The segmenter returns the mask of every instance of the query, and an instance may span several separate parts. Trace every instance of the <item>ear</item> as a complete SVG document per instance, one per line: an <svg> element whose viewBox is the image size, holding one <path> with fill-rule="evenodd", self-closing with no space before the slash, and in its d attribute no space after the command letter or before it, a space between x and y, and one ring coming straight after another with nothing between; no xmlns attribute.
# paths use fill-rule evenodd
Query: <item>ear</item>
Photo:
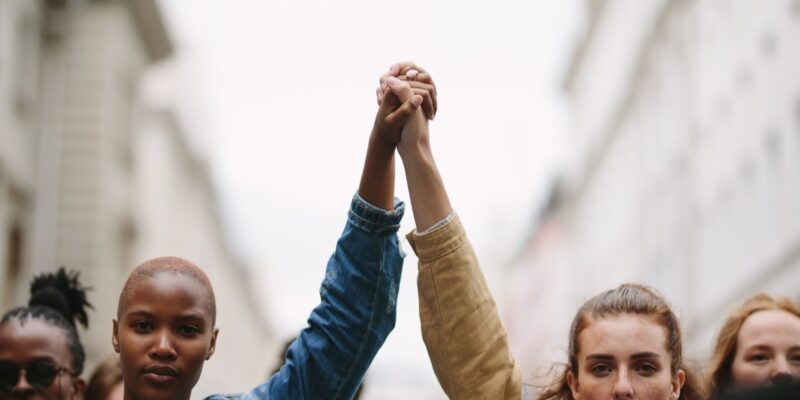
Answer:
<svg viewBox="0 0 800 400"><path fill-rule="evenodd" d="M214 328L211 339L208 351L207 350L206 358L204 359L208 360L211 358L215 351L217 338L218 336L219 330L218 328Z"/></svg>
<svg viewBox="0 0 800 400"><path fill-rule="evenodd" d="M112 321L113 321L112 336L112 345L116 353L120 353L119 341L118 334L118 329L119 325L118 321L115 317Z"/></svg>
<svg viewBox="0 0 800 400"><path fill-rule="evenodd" d="M675 375L672 380L672 399L677 400L680 396L681 390L685 382L686 378L686 374L684 370L679 369Z"/></svg>
<svg viewBox="0 0 800 400"><path fill-rule="evenodd" d="M72 394L71 398L76 399L83 399L86 387L86 381L83 379L78 377L73 380L72 389Z"/></svg>
<svg viewBox="0 0 800 400"><path fill-rule="evenodd" d="M572 373L571 369L567 371L566 376L567 383L569 386L573 399L578 400L580 399L579 390L579 385L577 377Z"/></svg>

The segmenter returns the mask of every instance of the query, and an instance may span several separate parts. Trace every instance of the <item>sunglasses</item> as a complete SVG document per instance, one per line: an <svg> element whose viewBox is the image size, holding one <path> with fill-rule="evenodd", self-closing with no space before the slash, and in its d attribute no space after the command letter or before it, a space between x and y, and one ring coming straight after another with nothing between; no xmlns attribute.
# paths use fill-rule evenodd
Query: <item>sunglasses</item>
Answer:
<svg viewBox="0 0 800 400"><path fill-rule="evenodd" d="M16 386L19 381L21 375L21 371L25 370L25 377L27 382L33 386L40 389L49 387L60 373L64 371L74 374L70 368L60 366L51 361L42 360L40 361L34 361L23 367L10 363L0 363L0 392L9 392Z"/></svg>

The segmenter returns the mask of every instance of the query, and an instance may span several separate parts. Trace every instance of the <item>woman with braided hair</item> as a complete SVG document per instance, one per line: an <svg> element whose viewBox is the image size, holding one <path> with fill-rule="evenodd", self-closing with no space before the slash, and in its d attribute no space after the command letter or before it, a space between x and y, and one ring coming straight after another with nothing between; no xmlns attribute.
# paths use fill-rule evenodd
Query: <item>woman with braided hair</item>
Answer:
<svg viewBox="0 0 800 400"><path fill-rule="evenodd" d="M10 310L0 320L0 399L40 398L45 399L81 399L85 388L85 381L80 377L86 356L76 328L76 322L88 328L87 307L91 307L86 297L86 289L80 284L78 272L68 272L61 268L54 273L44 273L34 278L30 289L31 297L27 305Z"/></svg>

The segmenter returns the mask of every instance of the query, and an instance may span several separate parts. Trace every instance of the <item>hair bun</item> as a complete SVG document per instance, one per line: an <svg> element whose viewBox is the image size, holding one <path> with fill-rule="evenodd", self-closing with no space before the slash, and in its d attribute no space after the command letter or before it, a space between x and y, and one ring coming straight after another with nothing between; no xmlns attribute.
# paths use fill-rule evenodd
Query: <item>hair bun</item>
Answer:
<svg viewBox="0 0 800 400"><path fill-rule="evenodd" d="M74 325L76 321L81 323L84 327L88 327L88 321L87 308L93 307L87 300L87 289L80 284L78 271L67 271L61 266L55 273L44 273L35 277L32 282L30 289L31 297L29 301L29 306L39 306L48 307L58 312Z"/></svg>

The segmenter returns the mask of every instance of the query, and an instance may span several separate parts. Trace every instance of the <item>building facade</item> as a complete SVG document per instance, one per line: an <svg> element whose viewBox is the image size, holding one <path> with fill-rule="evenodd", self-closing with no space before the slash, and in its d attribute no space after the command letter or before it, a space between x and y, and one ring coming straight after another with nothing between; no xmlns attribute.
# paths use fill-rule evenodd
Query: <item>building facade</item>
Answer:
<svg viewBox="0 0 800 400"><path fill-rule="evenodd" d="M60 1L4 0L0 2L0 235L0 306L5 310L27 302L29 280L36 274L62 265L81 272L82 281L92 288L89 297L94 306L89 328L82 336L88 355L88 368L112 350L110 345L111 323L121 287L129 271L144 260L161 255L175 255L191 259L206 269L215 287L219 308L220 340L216 354L197 387L198 392L243 390L263 380L273 358L268 346L272 338L260 308L255 304L246 270L230 255L216 205L213 185L201 160L185 147L185 133L170 113L152 111L139 93L149 67L170 57L173 47L155 0L104 0Z"/></svg>
<svg viewBox="0 0 800 400"><path fill-rule="evenodd" d="M663 0L642 2L631 0L587 0L585 31L575 50L564 85L574 111L574 155L558 186L558 200L545 210L522 256L509 269L527 283L518 293L549 293L555 286L565 290L557 302L535 301L516 295L509 302L527 305L507 314L507 319L534 318L526 326L509 332L518 349L534 327L553 331L557 341L545 345L559 349L557 360L533 356L525 367L530 374L541 366L565 360L568 321L550 316L555 313L571 319L579 304L594 294L627 281L643 281L661 290L676 307L685 326L688 352L700 362L708 358L714 337L728 311L756 292L764 291L800 299L800 74L800 1ZM558 234L547 246L539 245L553 226Z"/></svg>

